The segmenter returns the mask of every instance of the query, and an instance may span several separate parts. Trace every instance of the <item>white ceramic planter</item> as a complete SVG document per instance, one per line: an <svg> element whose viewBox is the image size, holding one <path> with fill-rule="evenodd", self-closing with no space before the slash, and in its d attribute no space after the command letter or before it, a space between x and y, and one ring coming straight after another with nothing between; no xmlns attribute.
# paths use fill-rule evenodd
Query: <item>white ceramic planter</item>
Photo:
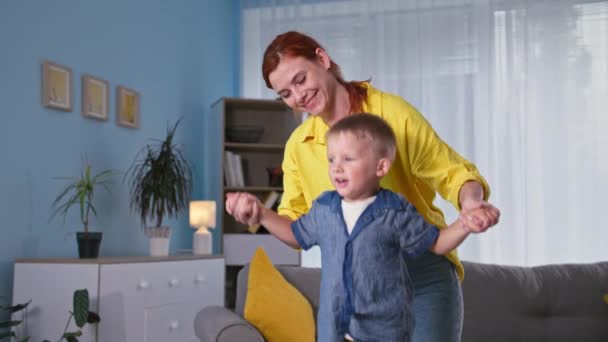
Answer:
<svg viewBox="0 0 608 342"><path fill-rule="evenodd" d="M171 235L170 227L166 226L161 227L148 227L146 230L146 234L149 239L149 250L150 256L169 256L170 235Z"/></svg>

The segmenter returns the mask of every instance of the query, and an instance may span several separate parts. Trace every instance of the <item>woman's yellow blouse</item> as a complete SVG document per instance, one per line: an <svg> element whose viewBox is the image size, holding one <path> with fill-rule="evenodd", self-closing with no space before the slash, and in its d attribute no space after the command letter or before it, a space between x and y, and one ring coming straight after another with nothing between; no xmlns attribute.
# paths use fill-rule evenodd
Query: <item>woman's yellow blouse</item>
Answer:
<svg viewBox="0 0 608 342"><path fill-rule="evenodd" d="M484 189L485 199L489 197L489 186L473 164L466 160L439 138L431 126L417 110L399 96L381 92L365 82L368 92L368 97L362 111L381 116L392 127L397 139L397 148L396 159L387 176L382 179L381 186L401 194L408 199L429 222L441 228L447 227L443 214L433 203L436 192L459 209L459 192L464 182L472 180L479 182ZM287 142L282 166L284 173L284 191L278 213L294 220L308 212L314 199L325 191L334 189L328 175L328 164L326 153L325 134L329 128L319 116L311 116L294 131ZM461 278L465 275L455 249L446 256L455 265Z"/></svg>

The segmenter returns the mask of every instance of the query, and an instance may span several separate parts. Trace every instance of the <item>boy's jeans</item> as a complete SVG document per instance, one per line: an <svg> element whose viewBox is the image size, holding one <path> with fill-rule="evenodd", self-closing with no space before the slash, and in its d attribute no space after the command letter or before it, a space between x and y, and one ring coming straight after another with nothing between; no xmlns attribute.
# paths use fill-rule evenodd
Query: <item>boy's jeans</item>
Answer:
<svg viewBox="0 0 608 342"><path fill-rule="evenodd" d="M416 259L407 262L408 268L415 290L413 310L415 318L415 325L413 337L413 342L460 342L463 322L463 302L461 286L454 267L445 257L436 255L430 252L426 253Z"/></svg>

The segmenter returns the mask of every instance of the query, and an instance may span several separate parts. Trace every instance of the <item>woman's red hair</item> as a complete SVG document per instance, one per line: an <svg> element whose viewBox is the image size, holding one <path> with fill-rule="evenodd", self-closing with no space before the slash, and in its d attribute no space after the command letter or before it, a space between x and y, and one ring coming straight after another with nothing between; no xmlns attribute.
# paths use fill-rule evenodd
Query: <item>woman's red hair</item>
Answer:
<svg viewBox="0 0 608 342"><path fill-rule="evenodd" d="M275 70L283 56L298 57L303 57L309 60L313 61L317 58L316 51L319 48L325 50L319 43L312 38L304 34L294 31L290 31L279 35L268 45L264 54L262 68L263 77L268 88L272 89L269 79L269 74ZM363 102L367 100L367 91L360 81L345 81L343 77L339 66L331 60L329 71L337 80L341 84L345 87L348 93L351 106L350 111L354 113L362 111Z"/></svg>

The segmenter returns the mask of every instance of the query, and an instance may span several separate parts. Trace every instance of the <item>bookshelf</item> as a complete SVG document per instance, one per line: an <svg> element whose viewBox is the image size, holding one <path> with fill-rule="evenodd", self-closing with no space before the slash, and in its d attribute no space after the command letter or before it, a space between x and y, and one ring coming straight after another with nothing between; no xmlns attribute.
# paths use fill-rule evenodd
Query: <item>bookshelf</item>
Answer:
<svg viewBox="0 0 608 342"><path fill-rule="evenodd" d="M219 144L212 146L209 152L220 164L212 173L213 181L218 183L217 195L219 216L215 234L221 234L219 252L224 255L226 262L226 307L234 306L234 292L236 285L236 275L242 266L248 263L257 247L263 247L276 265L300 265L300 253L279 241L271 235L259 233L253 234L249 231L250 227L238 223L230 215L226 214L224 208L225 194L229 192L248 192L257 196L263 202L274 192L282 194L282 184L276 184L277 178L271 180L268 169L274 169L282 165L285 144L291 133L301 123L301 116L294 114L282 101L235 98L222 98L211 105L212 112L210 119L215 121L207 124L209 134L214 134L219 137ZM246 138L254 131L264 129L258 139L235 139L234 129L245 126L252 129L241 133ZM238 174L242 175L240 183ZM279 197L274 206L278 205Z"/></svg>
<svg viewBox="0 0 608 342"><path fill-rule="evenodd" d="M243 187L225 187L224 190L226 192L236 192L240 191L254 193L262 193L274 191L281 192L283 191L283 187L258 186L245 186Z"/></svg>
<svg viewBox="0 0 608 342"><path fill-rule="evenodd" d="M242 143L238 143L224 142L224 150L243 151L249 151L272 152L283 152L285 145L283 144L264 144Z"/></svg>

